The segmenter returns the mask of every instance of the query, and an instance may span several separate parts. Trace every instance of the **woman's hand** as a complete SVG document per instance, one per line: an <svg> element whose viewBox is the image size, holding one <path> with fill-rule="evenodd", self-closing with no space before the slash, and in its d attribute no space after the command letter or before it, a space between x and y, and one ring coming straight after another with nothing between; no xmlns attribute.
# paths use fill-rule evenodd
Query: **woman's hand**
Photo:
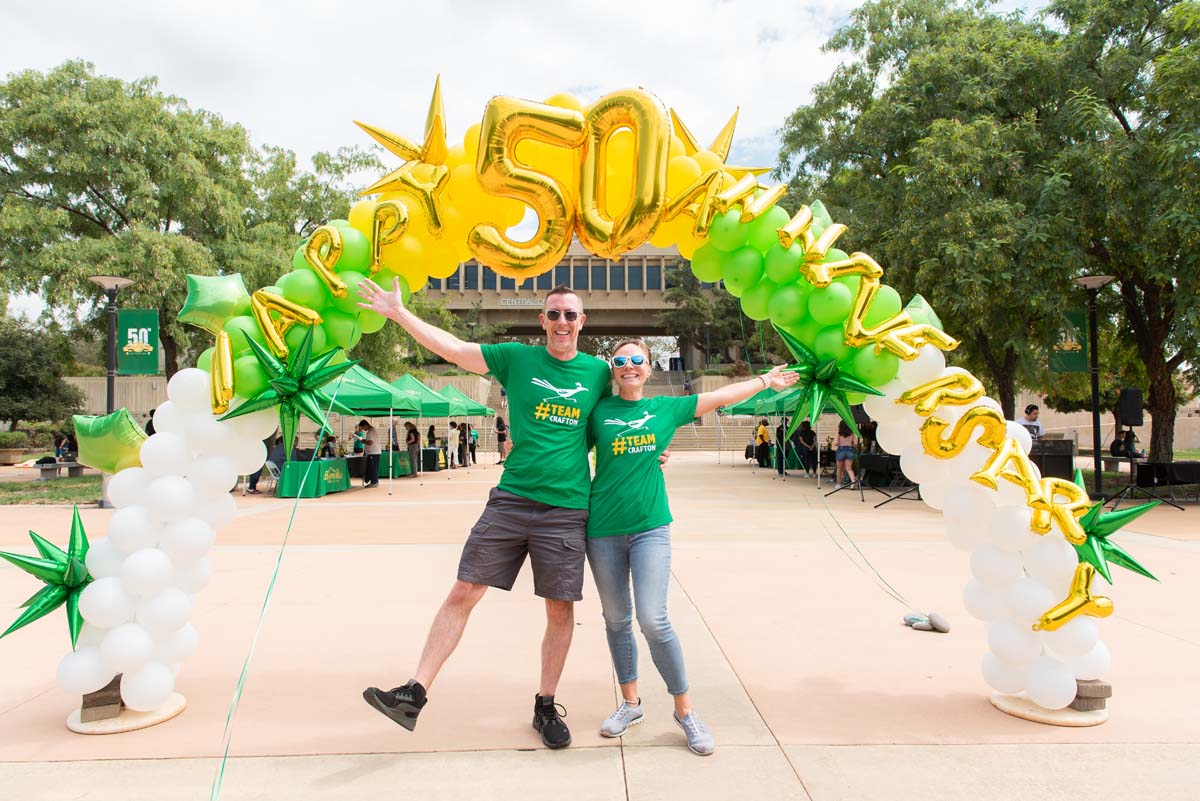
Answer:
<svg viewBox="0 0 1200 801"><path fill-rule="evenodd" d="M362 308L371 310L391 319L395 319L397 314L404 306L398 279L394 279L394 286L390 292L386 291L369 278L362 281L358 287L358 293L363 302L357 304Z"/></svg>
<svg viewBox="0 0 1200 801"><path fill-rule="evenodd" d="M773 388L777 391L785 389L796 383L800 377L796 372L790 371L784 372L784 365L777 365L768 372L762 375L767 387Z"/></svg>

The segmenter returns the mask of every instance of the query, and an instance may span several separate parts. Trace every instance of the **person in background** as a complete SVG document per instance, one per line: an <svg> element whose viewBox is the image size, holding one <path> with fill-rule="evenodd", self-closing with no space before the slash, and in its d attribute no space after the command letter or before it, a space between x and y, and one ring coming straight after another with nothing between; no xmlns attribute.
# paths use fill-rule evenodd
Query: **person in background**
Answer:
<svg viewBox="0 0 1200 801"><path fill-rule="evenodd" d="M447 441L447 459L449 468L454 469L458 468L460 437L460 434L457 422L451 421L449 424L449 433Z"/></svg>
<svg viewBox="0 0 1200 801"><path fill-rule="evenodd" d="M430 424L427 431L426 447L433 448L437 448L437 442L435 426L434 424Z"/></svg>
<svg viewBox="0 0 1200 801"><path fill-rule="evenodd" d="M776 428L776 445L775 464L776 470L779 475L785 475L786 459L786 452L787 438L786 434L787 426L787 418L783 417L780 421Z"/></svg>
<svg viewBox="0 0 1200 801"><path fill-rule="evenodd" d="M391 433L392 445L391 449L394 451L400 450L399 437L398 428L399 430L399 421L394 419L391 421Z"/></svg>
<svg viewBox="0 0 1200 801"><path fill-rule="evenodd" d="M497 445L499 456L498 464L503 464L506 456L508 435L508 427L505 420L502 416L495 417L494 430L497 440Z"/></svg>
<svg viewBox="0 0 1200 801"><path fill-rule="evenodd" d="M409 420L404 423L405 431L405 445L412 469L410 476L416 477L421 472L421 458L420 435L416 425Z"/></svg>
<svg viewBox="0 0 1200 801"><path fill-rule="evenodd" d="M1024 416L1017 422L1029 431L1034 441L1036 441L1044 435L1044 428L1039 419L1040 411L1038 405L1034 404L1029 404L1024 411Z"/></svg>
<svg viewBox="0 0 1200 801"><path fill-rule="evenodd" d="M459 428L460 437L459 454L459 464L464 467L469 465L470 424L466 422L462 422Z"/></svg>
<svg viewBox="0 0 1200 801"><path fill-rule="evenodd" d="M507 390L502 386L500 389L500 394L501 398L502 408L507 409Z"/></svg>
<svg viewBox="0 0 1200 801"><path fill-rule="evenodd" d="M755 454L758 465L765 468L769 466L770 443L771 443L767 419L763 418L760 422L755 433Z"/></svg>
<svg viewBox="0 0 1200 801"><path fill-rule="evenodd" d="M366 461L364 467L364 487L379 487L379 471L382 448L382 443L376 428L372 426L368 420L362 419L358 425L358 430L364 434L364 440Z"/></svg>
<svg viewBox="0 0 1200 801"><path fill-rule="evenodd" d="M1111 455L1118 458L1127 458L1140 459L1145 457L1145 453L1136 449L1136 436L1131 428L1118 433L1114 439L1110 448Z"/></svg>
<svg viewBox="0 0 1200 801"><path fill-rule="evenodd" d="M468 425L469 441L468 445L469 447L470 462L473 464L477 464L477 457L478 433L476 427L472 425Z"/></svg>
<svg viewBox="0 0 1200 801"><path fill-rule="evenodd" d="M155 429L153 421L155 410L151 409L148 413L148 418L144 428L145 432L148 436L153 436L155 433Z"/></svg>
<svg viewBox="0 0 1200 801"><path fill-rule="evenodd" d="M61 432L55 431L52 435L52 439L54 447L54 454L56 459L62 458L66 452L65 444L66 438Z"/></svg>
<svg viewBox="0 0 1200 801"><path fill-rule="evenodd" d="M815 477L818 467L818 459L816 437L816 433L809 420L805 419L801 423L796 433L799 441L799 450L801 462L807 477Z"/></svg>
<svg viewBox="0 0 1200 801"><path fill-rule="evenodd" d="M320 450L319 457L323 459L331 459L337 457L336 444L336 436L332 435L327 435Z"/></svg>
<svg viewBox="0 0 1200 801"><path fill-rule="evenodd" d="M877 434L878 422L871 420L860 425L860 431L862 435L862 452L867 453L874 453L878 450Z"/></svg>
<svg viewBox="0 0 1200 801"><path fill-rule="evenodd" d="M855 451L858 441L846 422L842 419L839 423L835 454L836 462L836 469L835 484L852 484L857 480L854 473L853 464L855 456Z"/></svg>
<svg viewBox="0 0 1200 801"><path fill-rule="evenodd" d="M353 453L356 455L362 455L365 451L365 437L364 432L357 427L353 435Z"/></svg>

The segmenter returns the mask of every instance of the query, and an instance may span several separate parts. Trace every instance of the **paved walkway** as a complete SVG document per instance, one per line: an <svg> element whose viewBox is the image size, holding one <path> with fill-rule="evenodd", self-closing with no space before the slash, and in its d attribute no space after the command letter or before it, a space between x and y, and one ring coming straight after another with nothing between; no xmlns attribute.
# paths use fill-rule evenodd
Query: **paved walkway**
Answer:
<svg viewBox="0 0 1200 801"><path fill-rule="evenodd" d="M877 511L848 491L826 499L810 481L717 461L714 454L678 453L667 469L676 517L671 612L685 649L695 703L719 741L713 758L688 753L644 644L641 652L646 721L621 740L605 740L595 731L617 699L594 588L589 581L576 612L576 637L559 693L575 738L571 749L548 753L530 726L543 616L526 571L512 593L489 592L435 687L416 733L409 734L370 710L358 695L366 684L393 686L409 677L430 620L453 577L460 544L500 471L493 465L384 486L301 503L234 731L224 799L580 799L920 799L1195 799L1200 767L1200 722L1194 713L1200 627L1191 605L1200 572L1198 511L1155 510L1118 537L1163 583L1120 574L1114 594L1117 611L1101 628L1114 655L1112 719L1100 728L1060 729L1019 721L992 709L977 665L986 648L984 626L962 610L967 558L945 543L939 514L902 500ZM199 597L194 619L203 639L178 679L190 708L176 720L143 732L92 738L69 734L62 723L76 701L54 687L54 670L67 638L60 616L0 639L0 797L32 801L69 798L140 801L208 798L231 694L294 503L267 497L243 497L237 521L220 535L214 580ZM52 507L4 507L0 509L0 549L28 549L28 527L58 542L69 530L69 509ZM885 581L920 610L939 610L955 624L950 636L913 632L899 623L906 608L878 586ZM0 565L0 609L14 610L33 591L28 576ZM110 512L87 509L84 524L98 537Z"/></svg>

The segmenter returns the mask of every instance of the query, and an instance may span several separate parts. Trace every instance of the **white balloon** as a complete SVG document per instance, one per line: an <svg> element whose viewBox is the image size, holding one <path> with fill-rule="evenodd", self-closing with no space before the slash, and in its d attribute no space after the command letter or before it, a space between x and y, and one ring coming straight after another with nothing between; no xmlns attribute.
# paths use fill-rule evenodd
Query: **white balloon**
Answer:
<svg viewBox="0 0 1200 801"><path fill-rule="evenodd" d="M930 345L926 345L919 350L916 358L910 361L901 360L896 378L910 388L924 384L941 376L945 368L945 358L940 350Z"/></svg>
<svg viewBox="0 0 1200 801"><path fill-rule="evenodd" d="M1088 616L1077 616L1058 629L1044 632L1044 640L1047 646L1056 656L1067 659L1083 656L1091 651L1099 641L1099 628L1095 619Z"/></svg>
<svg viewBox="0 0 1200 801"><path fill-rule="evenodd" d="M196 415L188 424L187 434L189 445L196 454L208 456L216 456L228 454L233 448L238 436L236 432L226 424L215 419L207 412L204 416Z"/></svg>
<svg viewBox="0 0 1200 801"><path fill-rule="evenodd" d="M191 599L184 591L170 586L157 595L139 602L136 608L136 621L153 635L159 637L177 630L188 622L192 609Z"/></svg>
<svg viewBox="0 0 1200 801"><path fill-rule="evenodd" d="M1007 437L1017 440L1024 452L1028 454L1032 447L1032 437L1029 431L1024 426L1012 421L1006 421Z"/></svg>
<svg viewBox="0 0 1200 801"><path fill-rule="evenodd" d="M973 576L986 586L998 591L1006 591L1009 585L1022 576L1021 559L1017 554L1005 552L989 544L976 550L971 554L970 563Z"/></svg>
<svg viewBox="0 0 1200 801"><path fill-rule="evenodd" d="M274 433L279 426L278 412L272 407L232 418L224 422L234 430L240 439L255 440L261 441Z"/></svg>
<svg viewBox="0 0 1200 801"><path fill-rule="evenodd" d="M1033 545L1033 538L1037 536L1031 531L1032 511L1028 506L1002 506L992 510L988 523L988 542L1001 550L1012 553L1017 553Z"/></svg>
<svg viewBox="0 0 1200 801"><path fill-rule="evenodd" d="M1040 656L1027 667L1025 682L1025 689L1031 700L1046 709L1061 709L1070 705L1076 696L1077 688L1075 677L1064 664L1049 656Z"/></svg>
<svg viewBox="0 0 1200 801"><path fill-rule="evenodd" d="M119 574L124 557L123 553L115 548L109 537L102 537L90 543L90 546L85 558L85 563L90 574L97 579L115 576Z"/></svg>
<svg viewBox="0 0 1200 801"><path fill-rule="evenodd" d="M116 627L109 631L99 647L100 659L103 666L113 674L122 673L137 670L149 660L154 648L154 641L149 632L137 623L127 623Z"/></svg>
<svg viewBox="0 0 1200 801"><path fill-rule="evenodd" d="M159 477L151 482L148 491L147 506L153 520L163 523L176 520L191 513L196 501L196 493L190 481L179 475Z"/></svg>
<svg viewBox="0 0 1200 801"><path fill-rule="evenodd" d="M156 644L153 659L158 662L170 665L181 662L193 653L197 646L199 637L198 633L194 626L189 623L177 630L159 639Z"/></svg>
<svg viewBox="0 0 1200 801"><path fill-rule="evenodd" d="M108 538L113 548L123 554L154 546L157 542L160 532L152 519L147 508L143 506L129 506L117 510L109 521Z"/></svg>
<svg viewBox="0 0 1200 801"><path fill-rule="evenodd" d="M945 502L946 490L946 484L942 481L933 481L924 483L920 485L920 492L922 501L928 506L935 510L942 510Z"/></svg>
<svg viewBox="0 0 1200 801"><path fill-rule="evenodd" d="M995 491L996 507L1005 506L1019 506L1027 504L1026 492L1021 487L1014 483L1004 479L997 480L997 488Z"/></svg>
<svg viewBox="0 0 1200 801"><path fill-rule="evenodd" d="M137 671L123 675L120 687L122 699L127 707L136 711L152 711L167 701L174 690L174 674L170 668L160 662L148 662Z"/></svg>
<svg viewBox="0 0 1200 801"><path fill-rule="evenodd" d="M994 653L988 652L983 656L981 664L982 673L985 680L992 688L1002 693L1011 694L1016 694L1024 689L1025 671L1024 666L1013 665L997 657Z"/></svg>
<svg viewBox="0 0 1200 801"><path fill-rule="evenodd" d="M79 610L84 620L100 628L107 629L123 624L132 618L134 609L132 601L124 589L121 579L115 576L100 578L90 583L79 596Z"/></svg>
<svg viewBox="0 0 1200 801"><path fill-rule="evenodd" d="M994 492L974 482L966 481L955 487L954 491L947 493L945 513L948 518L977 521L992 508L994 500Z"/></svg>
<svg viewBox="0 0 1200 801"><path fill-rule="evenodd" d="M239 475L249 475L256 471L261 469L267 455L265 446L261 440L237 440L234 450L229 454Z"/></svg>
<svg viewBox="0 0 1200 801"><path fill-rule="evenodd" d="M153 420L155 432L167 432L183 434L186 427L186 414L181 408L168 399L162 403L156 408Z"/></svg>
<svg viewBox="0 0 1200 801"><path fill-rule="evenodd" d="M981 583L976 578L970 578L964 588L963 597L965 607L970 615L985 622L1002 618L1005 611L1001 596Z"/></svg>
<svg viewBox="0 0 1200 801"><path fill-rule="evenodd" d="M88 646L98 646L108 631L108 629L101 628L85 621L81 627L77 642L79 647Z"/></svg>
<svg viewBox="0 0 1200 801"><path fill-rule="evenodd" d="M222 493L228 493L234 486L238 478L238 474L232 460L226 456L202 456L193 461L186 478L191 481L196 492L201 495L216 495Z"/></svg>
<svg viewBox="0 0 1200 801"><path fill-rule="evenodd" d="M101 663L98 647L93 646L79 648L72 652L68 652L59 663L56 675L58 686L71 695L82 695L100 690L112 680L114 674L106 670Z"/></svg>
<svg viewBox="0 0 1200 801"><path fill-rule="evenodd" d="M1078 562L1078 556L1074 549L1064 538L1052 533L1038 538L1033 542L1032 546L1022 551L1022 559L1026 572L1037 581L1053 590L1057 590L1060 597L1065 597Z"/></svg>
<svg viewBox="0 0 1200 801"><path fill-rule="evenodd" d="M215 495L206 495L197 497L193 512L194 516L198 516L218 531L233 522L237 512L237 504L235 499L228 491Z"/></svg>
<svg viewBox="0 0 1200 801"><path fill-rule="evenodd" d="M155 477L171 475L182 475L191 462L192 454L187 439L181 434L170 432L161 432L153 435L143 442L140 451L141 463L148 476Z"/></svg>
<svg viewBox="0 0 1200 801"><path fill-rule="evenodd" d="M969 553L985 544L985 536L982 527L974 524L969 520L957 516L951 517L947 511L944 521L946 537L952 546L958 549ZM946 497L946 503L950 504L950 496Z"/></svg>
<svg viewBox="0 0 1200 801"><path fill-rule="evenodd" d="M1069 659L1066 664L1077 680L1090 680L1101 679L1109 671L1111 664L1111 655L1109 649L1102 641L1098 641L1092 649L1083 655Z"/></svg>
<svg viewBox="0 0 1200 801"><path fill-rule="evenodd" d="M1024 665L1039 656L1042 650L1041 641L1029 624L1019 624L1009 620L997 620L989 623L987 634L989 648L997 657L1013 665Z"/></svg>
<svg viewBox="0 0 1200 801"><path fill-rule="evenodd" d="M174 571L170 558L159 548L145 548L134 552L127 557L121 567L121 579L127 593L133 596L147 596L157 594L171 581Z"/></svg>
<svg viewBox="0 0 1200 801"><path fill-rule="evenodd" d="M213 573L213 565L211 559L206 557L191 562L175 565L171 583L186 593L191 594L197 593L207 585Z"/></svg>
<svg viewBox="0 0 1200 801"><path fill-rule="evenodd" d="M206 371L195 368L188 368L175 373L168 382L167 391L169 399L185 413L204 411L211 412L210 385L210 375Z"/></svg>
<svg viewBox="0 0 1200 801"><path fill-rule="evenodd" d="M188 517L168 527L162 537L160 547L175 564L194 561L204 556L215 542L216 532L208 523L198 517Z"/></svg>
<svg viewBox="0 0 1200 801"><path fill-rule="evenodd" d="M943 466L935 459L914 448L907 448L901 453L900 467L905 476L915 483L921 484L943 480L946 472Z"/></svg>
<svg viewBox="0 0 1200 801"><path fill-rule="evenodd" d="M1004 603L1010 618L1016 622L1031 625L1047 610L1051 608L1061 599L1051 590L1030 577L1026 576L1019 579L1010 585L1004 596Z"/></svg>
<svg viewBox="0 0 1200 801"><path fill-rule="evenodd" d="M108 486L108 496L111 503L117 508L121 508L138 505L143 502L148 482L146 471L140 467L132 467L121 470L111 477Z"/></svg>
<svg viewBox="0 0 1200 801"><path fill-rule="evenodd" d="M893 419L880 423L876 433L880 447L889 454L897 455L921 447L919 428L920 418L910 414L911 419Z"/></svg>

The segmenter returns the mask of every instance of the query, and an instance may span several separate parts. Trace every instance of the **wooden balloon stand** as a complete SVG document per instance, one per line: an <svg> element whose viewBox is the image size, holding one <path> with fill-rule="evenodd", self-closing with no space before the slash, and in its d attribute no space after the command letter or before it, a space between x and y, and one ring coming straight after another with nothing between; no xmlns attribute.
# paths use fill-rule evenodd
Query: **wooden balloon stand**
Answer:
<svg viewBox="0 0 1200 801"><path fill-rule="evenodd" d="M1111 685L1099 680L1077 681L1077 694L1075 700L1066 708L1055 710L1046 709L1035 703L1023 693L1013 695L995 692L990 696L990 702L997 709L1012 716L1038 723L1066 727L1086 727L1100 725L1108 720L1107 699L1111 697L1112 691Z"/></svg>
<svg viewBox="0 0 1200 801"><path fill-rule="evenodd" d="M115 734L147 728L170 720L182 713L187 705L186 698L178 692L173 693L164 704L152 711L144 712L128 709L121 700L120 689L121 675L117 675L107 686L95 692L84 695L81 707L71 712L66 721L67 729L78 734L96 735Z"/></svg>

